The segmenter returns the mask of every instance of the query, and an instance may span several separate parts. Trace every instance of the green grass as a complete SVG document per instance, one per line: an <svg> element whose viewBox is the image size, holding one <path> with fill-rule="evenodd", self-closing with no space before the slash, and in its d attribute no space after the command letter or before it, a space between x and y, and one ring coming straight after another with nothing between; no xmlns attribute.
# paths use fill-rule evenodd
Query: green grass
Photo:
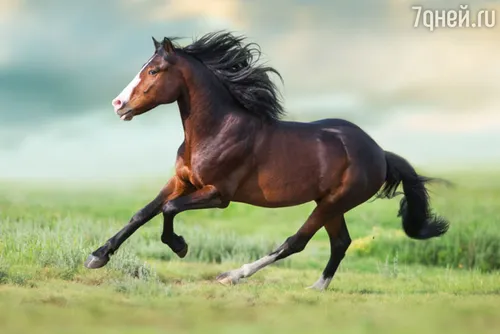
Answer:
<svg viewBox="0 0 500 334"><path fill-rule="evenodd" d="M70 281L39 278L36 287L8 285L0 287L0 324L3 333L25 333L34 328L37 333L86 333L96 331L103 333L157 333L167 331L197 333L229 333L236 331L246 333L274 333L279 332L300 333L306 330L315 333L345 332L354 333L430 333L446 329L458 333L496 333L498 329L499 276L495 275L484 276L474 272L464 272L404 270L396 278L378 274L363 274L347 271L342 272L335 281L335 290L322 293L303 289L305 285L316 278L317 271L277 268L269 268L265 274L257 275L243 284L229 288L220 286L211 279L215 273L228 268L224 265L182 264L173 262L158 264L159 283L146 282L138 279L110 278L106 271L88 273L77 276Z"/></svg>
<svg viewBox="0 0 500 334"><path fill-rule="evenodd" d="M280 209L265 209L236 203L224 210L200 210L183 213L176 218L176 231L184 236L190 247L189 255L181 261L160 240L162 223L160 217L155 218L132 236L101 270L87 271L82 265L87 255L123 226L135 212L155 196L162 183L154 180L116 184L73 184L59 185L0 181L0 333L87 333L93 331L104 333L157 333L169 330L178 333L288 332L407 333L437 332L447 329L459 333L496 333L500 325L498 310L500 303L500 220L500 182L493 174L477 175L458 174L451 176L457 188L432 187L432 204L436 211L451 221L450 233L441 238L424 242L409 240L402 232L397 212L399 199L381 200L364 204L347 214L348 227L354 241L329 290L321 293L304 289L317 279L329 257L329 244L325 231L319 231L304 251L262 271L235 287L224 287L213 281L216 275L266 254L296 231L313 208L312 204Z"/></svg>

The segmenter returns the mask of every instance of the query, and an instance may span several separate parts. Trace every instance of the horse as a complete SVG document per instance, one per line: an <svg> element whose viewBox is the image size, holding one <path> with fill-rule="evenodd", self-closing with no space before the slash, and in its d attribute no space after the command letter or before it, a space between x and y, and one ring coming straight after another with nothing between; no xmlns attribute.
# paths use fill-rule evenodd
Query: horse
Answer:
<svg viewBox="0 0 500 334"><path fill-rule="evenodd" d="M155 216L163 214L162 242L181 258L186 257L188 246L184 238L174 232L174 217L183 211L214 208L225 209L232 201L265 208L291 207L314 201L316 205L303 225L272 252L256 261L218 275L215 280L225 285L232 285L273 263L303 250L317 231L324 227L329 237L330 257L320 277L310 288L326 290L352 242L346 224L345 213L372 198L392 198L402 193L395 191L402 184L403 194L398 215L402 220L402 227L408 237L419 240L441 236L448 230L449 222L431 211L426 183L435 179L419 175L408 161L398 155L384 150L360 127L346 120L329 118L310 122L287 121L283 119L285 112L277 86L271 78L273 74L284 82L278 70L260 63L261 52L259 44L246 42L247 37L224 31L209 32L183 48L175 39L166 37L160 42L153 37L154 52L135 77L112 102L115 114L122 120L128 121L160 105L177 102L185 137L178 149L175 164L175 171L153 200L135 213L128 223L102 246L90 254L84 264L87 268L94 269L105 266L124 241Z"/></svg>

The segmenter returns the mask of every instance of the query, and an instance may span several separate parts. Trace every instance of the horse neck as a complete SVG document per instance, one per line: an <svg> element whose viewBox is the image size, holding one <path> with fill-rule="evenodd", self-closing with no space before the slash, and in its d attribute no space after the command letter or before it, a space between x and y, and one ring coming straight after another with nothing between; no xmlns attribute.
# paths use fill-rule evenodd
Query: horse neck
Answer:
<svg viewBox="0 0 500 334"><path fill-rule="evenodd" d="M230 94L220 81L201 64L191 64L184 73L185 83L178 101L178 105L184 130L186 144L193 142L200 142L217 134L230 114L239 109Z"/></svg>

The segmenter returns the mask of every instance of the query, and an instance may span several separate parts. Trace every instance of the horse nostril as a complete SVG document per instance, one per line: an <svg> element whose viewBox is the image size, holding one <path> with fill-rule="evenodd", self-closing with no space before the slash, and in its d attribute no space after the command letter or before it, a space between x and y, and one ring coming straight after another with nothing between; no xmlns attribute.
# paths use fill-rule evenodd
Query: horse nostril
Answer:
<svg viewBox="0 0 500 334"><path fill-rule="evenodd" d="M117 99L113 100L112 104L117 107L121 106L122 105L122 101L120 99Z"/></svg>

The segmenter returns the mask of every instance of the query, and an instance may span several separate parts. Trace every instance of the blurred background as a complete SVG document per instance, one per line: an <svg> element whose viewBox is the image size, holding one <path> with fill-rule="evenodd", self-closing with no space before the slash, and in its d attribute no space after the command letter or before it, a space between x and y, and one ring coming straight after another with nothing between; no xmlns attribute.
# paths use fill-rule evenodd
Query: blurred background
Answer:
<svg viewBox="0 0 500 334"><path fill-rule="evenodd" d="M182 129L176 105L162 106L130 122L123 122L112 112L111 101L130 81L153 52L151 37L179 36L183 45L189 44L193 38L215 30L225 29L248 36L249 41L260 43L264 56L264 60L282 73L285 84L280 85L289 119L305 121L329 117L345 118L358 124L386 149L395 151L420 167L464 170L471 168L492 169L500 160L500 151L495 143L500 139L499 87L500 65L498 61L500 29L438 29L432 32L424 27L414 28L415 11L410 6L422 5L426 8L457 8L461 1L352 0L348 1L320 0L126 0L120 1L0 0L0 178L85 179L170 175L178 145L182 142ZM500 9L500 1L470 1L471 14L483 8Z"/></svg>

